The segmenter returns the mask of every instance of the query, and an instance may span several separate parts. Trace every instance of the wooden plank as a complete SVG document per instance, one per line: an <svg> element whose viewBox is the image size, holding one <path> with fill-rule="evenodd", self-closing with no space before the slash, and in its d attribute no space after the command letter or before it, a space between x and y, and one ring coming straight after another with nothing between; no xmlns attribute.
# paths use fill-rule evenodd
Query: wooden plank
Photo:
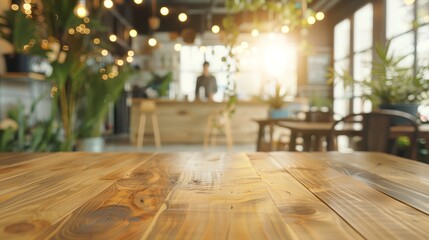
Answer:
<svg viewBox="0 0 429 240"><path fill-rule="evenodd" d="M186 238L215 239L292 239L297 238L283 220L280 213L274 204L263 181L256 173L245 154L225 154L214 153L210 154L200 154L192 158L183 172L177 185L166 200L165 207L161 209L152 225L141 239L151 239L155 238L166 239L176 238L181 239Z"/></svg>
<svg viewBox="0 0 429 240"><path fill-rule="evenodd" d="M368 186L363 183L332 168L325 162L320 160L321 156L330 154L328 153L296 154L286 153L272 153L272 156L288 171L309 190L331 208L361 234L365 239L427 239L427 230L429 227L429 216L394 199Z"/></svg>
<svg viewBox="0 0 429 240"><path fill-rule="evenodd" d="M391 155L380 153L369 153L363 154L358 152L353 154L347 154L333 153L325 157L320 158L327 162L331 168L353 177L365 183L369 186L419 210L429 214L429 165L415 161L407 160Z"/></svg>
<svg viewBox="0 0 429 240"><path fill-rule="evenodd" d="M44 231L37 239L45 239L49 238L62 239L138 239L150 224L159 208L162 206L163 201L177 181L181 171L190 157L190 153L181 153L179 154L156 154L150 159L137 168L128 176L121 179L74 211L70 214L54 224Z"/></svg>
<svg viewBox="0 0 429 240"><path fill-rule="evenodd" d="M0 171L6 167L23 162L36 159L37 158L47 156L47 155L51 155L53 153L0 153Z"/></svg>
<svg viewBox="0 0 429 240"><path fill-rule="evenodd" d="M289 228L301 239L363 239L360 235L342 219L331 209L322 202L303 186L269 155L258 153L253 153L248 155L252 164L261 178L268 186L268 190L275 204L279 210L285 222L287 222Z"/></svg>
<svg viewBox="0 0 429 240"><path fill-rule="evenodd" d="M9 172L0 175L2 190L8 194L3 194L0 203L0 239L27 239L31 236L35 236L86 202L110 186L118 179L125 175L149 158L150 154L124 153L95 154L85 153L58 153L46 158L21 164L25 169L14 169L15 175L10 177ZM19 187L18 183L25 183ZM7 190L13 189L12 193ZM27 183L24 181L28 177Z"/></svg>

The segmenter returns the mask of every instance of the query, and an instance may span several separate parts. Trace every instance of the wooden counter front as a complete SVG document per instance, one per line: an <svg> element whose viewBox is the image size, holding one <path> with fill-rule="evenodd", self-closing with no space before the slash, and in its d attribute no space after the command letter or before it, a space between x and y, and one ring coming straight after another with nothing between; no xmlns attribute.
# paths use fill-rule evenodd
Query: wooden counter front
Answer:
<svg viewBox="0 0 429 240"><path fill-rule="evenodd" d="M195 102L167 101L157 100L157 112L162 144L179 143L184 144L193 143L202 144L207 123L208 115L214 111L224 108L226 103L206 102ZM254 143L257 137L258 125L251 119L260 118L266 118L268 113L268 105L262 103L242 102L237 102L236 111L232 118L232 131L234 143ZM139 106L141 99L133 99L130 122L130 141L134 144L136 140L139 116ZM149 134L153 133L150 120L146 125L146 132ZM145 137L145 143L152 143L154 138L150 137ZM222 143L224 142L223 137L218 140Z"/></svg>

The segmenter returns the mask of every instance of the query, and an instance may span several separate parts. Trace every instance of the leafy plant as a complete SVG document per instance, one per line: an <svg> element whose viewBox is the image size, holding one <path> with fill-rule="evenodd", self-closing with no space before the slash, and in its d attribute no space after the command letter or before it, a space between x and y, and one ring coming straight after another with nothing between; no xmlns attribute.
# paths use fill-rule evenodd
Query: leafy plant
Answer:
<svg viewBox="0 0 429 240"><path fill-rule="evenodd" d="M40 99L37 99L32 105L29 114L25 114L25 108L22 103L18 103L16 107L12 108L8 113L8 118L4 119L0 125L9 125L0 127L0 151L17 151L21 152L25 151L34 152L60 151L61 141L59 138L59 133L60 129L53 117L49 118L48 120L38 121L32 123L31 119L34 118L36 110L35 107Z"/></svg>
<svg viewBox="0 0 429 240"><path fill-rule="evenodd" d="M159 97L162 97L167 96L168 92L169 86L173 79L173 75L172 72L168 72L168 73L162 76L153 72L152 75L152 80L148 83L147 88L151 88L156 91Z"/></svg>
<svg viewBox="0 0 429 240"><path fill-rule="evenodd" d="M274 93L274 94L270 96L269 97L267 101L271 108L274 109L279 109L283 106L285 97L287 96L287 91L282 91L282 85L278 82L277 81L275 86Z"/></svg>
<svg viewBox="0 0 429 240"><path fill-rule="evenodd" d="M77 124L78 134L77 138L82 138L97 137L101 136L102 123L105 118L109 108L109 105L118 98L128 77L133 74L133 70L128 65L118 70L116 65L109 64L102 67L107 72L115 73L116 77L102 80L103 72L91 70L94 69L96 70L100 67L88 66L85 72L85 77L86 81L83 85L83 94L78 106L78 112L79 118Z"/></svg>
<svg viewBox="0 0 429 240"><path fill-rule="evenodd" d="M13 25L13 32L17 37L13 39L13 44L18 51L23 51L27 53L41 55L49 59L53 69L52 74L47 79L53 83L52 93L53 105L52 116L59 116L62 132L64 135L61 150L66 151L71 151L76 137L75 131L77 107L81 99L83 100L82 96L94 94L93 92L99 90L95 87L88 87L86 72L91 59L104 58L101 54L101 49L109 49L111 46L104 43L98 45L93 42L94 38L100 38L107 34L100 20L102 8L91 7L90 15L86 18L80 18L73 13L78 0L56 1L58 0L41 0L32 3L32 15L26 15L24 19L20 18L16 18L15 25ZM98 114L99 109L93 108L93 114L97 115L99 114L103 115L103 108ZM26 41L24 47L18 39L22 39ZM24 15L22 11L17 11L18 16ZM35 26L35 29L29 29L28 26ZM91 69L94 71L99 71L102 69ZM31 40L27 41L31 34ZM85 101L88 103L89 96ZM31 24L26 24L29 20Z"/></svg>
<svg viewBox="0 0 429 240"><path fill-rule="evenodd" d="M330 76L331 82L336 78L344 81L345 88L352 88L356 84L360 85L363 90L363 97L370 100L375 105L405 103L420 103L425 100L429 99L429 81L428 74L429 66L419 66L415 69L411 67L404 67L404 63L410 55L396 56L390 50L391 41L388 41L384 46L379 44L375 46L376 58L371 62L372 66L371 75L360 81L353 78L349 72L345 71L341 73L331 70Z"/></svg>

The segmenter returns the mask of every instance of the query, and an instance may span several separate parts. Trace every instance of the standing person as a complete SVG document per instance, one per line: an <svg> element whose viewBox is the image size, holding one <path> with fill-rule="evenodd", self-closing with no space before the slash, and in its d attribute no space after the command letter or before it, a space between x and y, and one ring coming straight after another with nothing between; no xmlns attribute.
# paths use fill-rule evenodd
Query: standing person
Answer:
<svg viewBox="0 0 429 240"><path fill-rule="evenodd" d="M198 77L197 79L195 93L195 100L198 100L203 98L207 99L210 101L214 100L213 99L213 95L217 92L217 85L216 78L212 75L209 72L209 64L206 60L203 64L203 74ZM200 89L203 90L204 88L204 97L199 94L201 93Z"/></svg>

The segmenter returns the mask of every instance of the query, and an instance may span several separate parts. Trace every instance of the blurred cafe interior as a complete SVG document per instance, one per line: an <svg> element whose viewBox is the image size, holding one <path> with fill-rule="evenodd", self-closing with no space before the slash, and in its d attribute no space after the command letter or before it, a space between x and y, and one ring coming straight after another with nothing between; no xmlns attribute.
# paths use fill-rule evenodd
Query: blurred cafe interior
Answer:
<svg viewBox="0 0 429 240"><path fill-rule="evenodd" d="M0 60L0 151L15 152L96 151L141 151L145 152L218 151L327 151L332 147L340 151L349 152L365 149L366 141L352 134L331 138L332 124L351 114L369 113L385 109L408 112L423 133L429 114L428 101L429 1L425 0L298 0L294 1L152 0L72 0L61 4L47 0L13 0L0 2L0 50L3 56ZM425 133L411 140L411 134L393 139L375 139L388 143L390 152L398 155L414 152L413 159L428 162ZM378 125L389 124L378 118Z"/></svg>
<svg viewBox="0 0 429 240"><path fill-rule="evenodd" d="M0 0L0 239L327 239L428 239L429 213L429 0Z"/></svg>

